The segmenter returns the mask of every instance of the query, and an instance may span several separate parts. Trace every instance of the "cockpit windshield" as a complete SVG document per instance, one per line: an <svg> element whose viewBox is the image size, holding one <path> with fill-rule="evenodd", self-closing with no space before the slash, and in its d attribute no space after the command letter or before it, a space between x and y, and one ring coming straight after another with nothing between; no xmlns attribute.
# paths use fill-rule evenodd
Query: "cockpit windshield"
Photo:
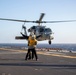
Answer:
<svg viewBox="0 0 76 75"><path fill-rule="evenodd" d="M30 27L33 29L35 29L35 26Z"/></svg>
<svg viewBox="0 0 76 75"><path fill-rule="evenodd" d="M44 28L40 28L39 30L40 32L44 32Z"/></svg>
<svg viewBox="0 0 76 75"><path fill-rule="evenodd" d="M47 28L46 27L45 32L51 32L53 31L49 28Z"/></svg>

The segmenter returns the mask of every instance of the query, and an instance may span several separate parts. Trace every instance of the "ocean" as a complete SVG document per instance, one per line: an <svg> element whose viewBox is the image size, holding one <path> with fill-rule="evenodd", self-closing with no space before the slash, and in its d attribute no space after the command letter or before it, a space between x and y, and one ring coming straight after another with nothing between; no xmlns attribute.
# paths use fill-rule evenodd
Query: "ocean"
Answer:
<svg viewBox="0 0 76 75"><path fill-rule="evenodd" d="M69 50L76 51L76 44L50 44L52 45L46 44L39 44L38 43L37 48L60 48L64 50ZM28 45L27 44L23 44L11 43L0 43L0 48L10 48L21 49L26 47L27 49L28 47Z"/></svg>

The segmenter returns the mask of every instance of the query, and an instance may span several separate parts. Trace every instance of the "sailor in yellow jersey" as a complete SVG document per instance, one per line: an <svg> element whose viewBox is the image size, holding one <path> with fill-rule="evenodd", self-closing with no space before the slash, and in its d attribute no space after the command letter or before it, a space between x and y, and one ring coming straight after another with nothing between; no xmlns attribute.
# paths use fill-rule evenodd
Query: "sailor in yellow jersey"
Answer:
<svg viewBox="0 0 76 75"><path fill-rule="evenodd" d="M36 62L38 58L36 51L37 40L35 40L41 36L42 35L36 36L35 37L34 33L30 33L30 35L28 36L26 36L21 33L28 41L28 51L26 55L25 60L33 58L31 59L33 59L35 55ZM31 53L32 51L32 55L31 57Z"/></svg>
<svg viewBox="0 0 76 75"><path fill-rule="evenodd" d="M37 42L36 37L35 35L30 35L28 39L28 52L27 52L25 60L27 60L28 55L30 60L31 56L30 58L30 52L32 52L32 60L34 57L35 56L36 61L38 58L37 54L35 49L36 49Z"/></svg>

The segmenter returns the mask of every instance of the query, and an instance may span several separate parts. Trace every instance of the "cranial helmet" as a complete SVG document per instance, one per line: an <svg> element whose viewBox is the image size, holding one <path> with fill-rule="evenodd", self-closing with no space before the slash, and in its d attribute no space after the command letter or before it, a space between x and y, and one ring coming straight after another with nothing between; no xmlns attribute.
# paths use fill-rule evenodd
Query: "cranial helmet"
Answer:
<svg viewBox="0 0 76 75"><path fill-rule="evenodd" d="M35 39L36 37L34 33L32 32L31 31L30 35L32 39Z"/></svg>

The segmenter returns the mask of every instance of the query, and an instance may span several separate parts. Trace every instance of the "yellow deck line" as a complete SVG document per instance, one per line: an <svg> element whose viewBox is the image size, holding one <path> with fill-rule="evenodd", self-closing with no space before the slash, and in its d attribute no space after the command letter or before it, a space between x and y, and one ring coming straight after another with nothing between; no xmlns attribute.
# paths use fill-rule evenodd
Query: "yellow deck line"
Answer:
<svg viewBox="0 0 76 75"><path fill-rule="evenodd" d="M40 54L47 55L60 57L71 58L76 58L76 56L71 56L58 54L50 54L39 52L37 53Z"/></svg>

